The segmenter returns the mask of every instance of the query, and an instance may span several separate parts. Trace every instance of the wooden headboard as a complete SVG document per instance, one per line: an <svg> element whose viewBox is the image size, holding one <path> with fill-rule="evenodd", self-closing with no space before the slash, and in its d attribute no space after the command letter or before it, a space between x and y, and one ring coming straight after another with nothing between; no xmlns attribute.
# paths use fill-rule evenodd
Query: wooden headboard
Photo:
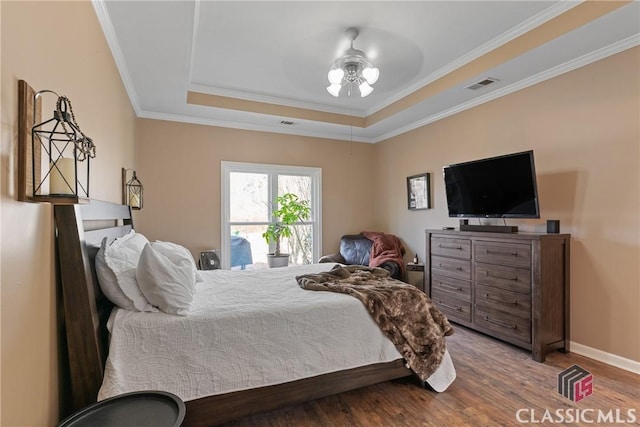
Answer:
<svg viewBox="0 0 640 427"><path fill-rule="evenodd" d="M75 411L96 402L98 391L101 386L108 349L108 333L106 325L113 304L103 295L96 278L94 260L104 236L112 239L126 234L133 228L131 211L128 206L95 200L91 200L88 204L72 205L55 205L54 212L60 277L63 295L64 316L71 381L71 410Z"/></svg>

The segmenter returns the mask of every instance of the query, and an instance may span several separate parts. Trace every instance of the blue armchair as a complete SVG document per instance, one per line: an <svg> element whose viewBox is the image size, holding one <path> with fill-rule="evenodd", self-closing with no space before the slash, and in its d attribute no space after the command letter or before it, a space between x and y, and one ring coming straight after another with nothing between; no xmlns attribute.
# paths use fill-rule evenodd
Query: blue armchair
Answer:
<svg viewBox="0 0 640 427"><path fill-rule="evenodd" d="M240 236L232 235L231 238L231 267L240 266L243 271L247 267L245 266L253 263L252 258L251 247L250 242L246 239Z"/></svg>

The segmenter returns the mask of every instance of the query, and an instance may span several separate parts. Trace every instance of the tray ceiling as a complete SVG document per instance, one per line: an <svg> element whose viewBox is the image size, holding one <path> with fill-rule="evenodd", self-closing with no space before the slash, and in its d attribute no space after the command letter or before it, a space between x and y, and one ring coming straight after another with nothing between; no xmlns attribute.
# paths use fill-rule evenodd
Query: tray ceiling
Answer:
<svg viewBox="0 0 640 427"><path fill-rule="evenodd" d="M494 1L325 2L321 1L114 1L94 0L93 4L137 116L227 127L368 142L378 142L574 69L640 44L640 2ZM326 91L328 66L347 47L344 32L349 26L361 29L354 46L366 52L381 71L373 93L367 97L333 97ZM490 77L497 81L474 91L466 87Z"/></svg>

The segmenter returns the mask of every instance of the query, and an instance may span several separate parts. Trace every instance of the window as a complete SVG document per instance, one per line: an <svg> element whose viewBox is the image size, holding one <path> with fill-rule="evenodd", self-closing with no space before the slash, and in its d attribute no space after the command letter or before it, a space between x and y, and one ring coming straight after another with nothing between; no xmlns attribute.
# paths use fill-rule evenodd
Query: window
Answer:
<svg viewBox="0 0 640 427"><path fill-rule="evenodd" d="M272 218L271 214L276 197L288 193L295 193L300 199L309 201L311 208L311 218L303 223L293 226L292 238L281 241L281 251L291 254L290 265L308 264L318 261L321 251L321 168L229 162L222 161L222 165L221 242L221 263L223 268L240 269L266 268L266 254L273 251L262 236Z"/></svg>

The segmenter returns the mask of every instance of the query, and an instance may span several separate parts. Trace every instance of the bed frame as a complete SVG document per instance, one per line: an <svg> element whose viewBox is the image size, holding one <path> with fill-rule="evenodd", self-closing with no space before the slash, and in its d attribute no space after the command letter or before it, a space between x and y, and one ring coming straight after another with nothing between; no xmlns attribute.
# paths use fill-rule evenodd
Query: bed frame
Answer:
<svg viewBox="0 0 640 427"><path fill-rule="evenodd" d="M95 275L94 260L102 240L105 236L111 239L124 235L133 228L130 207L123 205L92 200L86 205L56 205L54 211L56 229L60 279L63 292L64 315L62 320L66 333L71 390L62 392L71 396L71 410L76 411L96 401L98 392L101 385L108 351L108 335L106 324L113 305L102 294ZM211 396L186 402L185 426L212 426L253 414L307 401L382 382L411 375L411 371L405 367L402 359L391 362L366 366L317 376L276 385Z"/></svg>

